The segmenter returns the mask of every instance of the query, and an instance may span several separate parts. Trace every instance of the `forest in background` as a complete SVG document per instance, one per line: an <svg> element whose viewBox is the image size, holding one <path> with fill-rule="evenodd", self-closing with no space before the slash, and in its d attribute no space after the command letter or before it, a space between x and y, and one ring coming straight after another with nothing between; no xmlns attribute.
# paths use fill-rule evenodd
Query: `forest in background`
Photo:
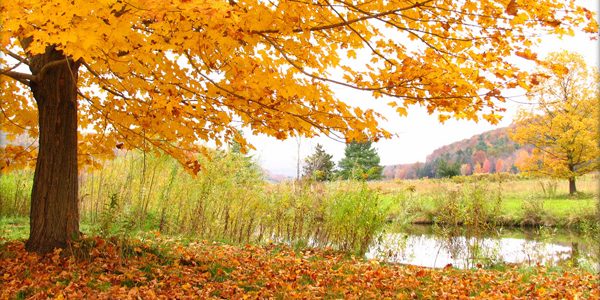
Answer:
<svg viewBox="0 0 600 300"><path fill-rule="evenodd" d="M452 177L458 175L486 174L491 173L519 173L518 162L526 159L531 155L532 147L528 145L520 145L514 142L509 136L509 132L514 127L510 126L489 131L440 147L427 156L426 161L409 164L385 165L383 173L385 179L407 179Z"/></svg>

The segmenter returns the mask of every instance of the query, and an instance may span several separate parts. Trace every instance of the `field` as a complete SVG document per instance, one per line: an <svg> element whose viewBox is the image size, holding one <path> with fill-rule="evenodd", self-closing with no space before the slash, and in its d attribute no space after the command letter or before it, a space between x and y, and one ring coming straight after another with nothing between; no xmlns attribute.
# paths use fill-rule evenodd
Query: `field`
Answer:
<svg viewBox="0 0 600 300"><path fill-rule="evenodd" d="M554 226L578 229L597 228L597 217L598 174L591 174L578 179L579 194L568 196L566 182L543 178L528 178L516 175L492 174L446 179L432 179L370 182L366 183L347 181L325 183L309 182L266 183L262 178L262 172L251 160L233 153L215 152L211 158L203 160L204 170L194 178L171 158L129 152L97 169L83 170L80 182L80 207L83 233L126 236L138 232L157 231L167 234L232 243L262 242L272 240L286 241L297 246L307 245L309 240L316 246L331 246L342 250L360 252L381 227L388 223L407 224L413 223L430 224L509 226ZM22 238L26 237L32 170L22 170L2 175L0 179L0 213L3 236Z"/></svg>
<svg viewBox="0 0 600 300"><path fill-rule="evenodd" d="M369 186L380 191L388 201L401 203L398 207L402 222L432 223L436 222L436 218L448 212L448 204L454 204L456 209L462 210L464 220L459 223L464 223L468 217L475 217L467 211L473 205L481 207L487 221L506 226L552 226L576 228L597 223L596 215L598 208L598 188L599 178L597 174L584 176L578 179L578 194L572 196L568 194L568 181L545 178L530 178L504 174L486 174L469 177L457 177L450 179L428 179L374 182Z"/></svg>

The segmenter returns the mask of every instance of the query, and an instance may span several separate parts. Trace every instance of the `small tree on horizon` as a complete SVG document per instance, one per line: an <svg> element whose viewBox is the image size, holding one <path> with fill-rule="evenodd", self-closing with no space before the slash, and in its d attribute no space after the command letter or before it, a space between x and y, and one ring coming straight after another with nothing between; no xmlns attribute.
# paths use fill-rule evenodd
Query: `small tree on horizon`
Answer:
<svg viewBox="0 0 600 300"><path fill-rule="evenodd" d="M321 144L317 144L316 148L314 153L306 158L303 173L303 177L313 179L317 181L327 181L332 179L334 174L334 170L335 164L333 161L333 156L325 152Z"/></svg>
<svg viewBox="0 0 600 300"><path fill-rule="evenodd" d="M505 163L503 159L499 159L496 161L495 168L495 173L499 173L504 172Z"/></svg>
<svg viewBox="0 0 600 300"><path fill-rule="evenodd" d="M461 175L465 176L473 174L472 173L471 165L466 163L461 165L460 170Z"/></svg>
<svg viewBox="0 0 600 300"><path fill-rule="evenodd" d="M358 143L356 142L352 142L346 145L345 152L345 156L338 164L340 168L339 174L340 178L345 179L368 180L377 180L382 178L383 167L379 165L380 159L376 149L372 148L372 142L366 142Z"/></svg>

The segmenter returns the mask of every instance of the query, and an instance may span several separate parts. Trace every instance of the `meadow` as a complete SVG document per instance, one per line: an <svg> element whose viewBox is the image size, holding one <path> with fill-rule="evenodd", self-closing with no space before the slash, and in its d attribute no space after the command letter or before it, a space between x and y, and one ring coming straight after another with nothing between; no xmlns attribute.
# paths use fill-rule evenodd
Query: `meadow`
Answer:
<svg viewBox="0 0 600 300"><path fill-rule="evenodd" d="M600 177L596 174L591 174L578 178L578 194L568 195L568 181L549 178L529 177L519 175L502 173L500 174L480 174L469 176L459 176L447 179L427 179L372 182L371 187L381 192L388 201L399 201L399 204L394 206L399 211L391 212L391 216L396 217L397 221L407 223L431 224L436 223L453 223L453 225L462 225L471 222L483 222L498 226L544 226L581 229L590 226L597 226L598 196L598 185Z"/></svg>
<svg viewBox="0 0 600 300"><path fill-rule="evenodd" d="M117 159L103 163L102 168L82 170L80 178L80 207L83 232L92 235L134 237L141 232L154 232L191 239L197 239L238 244L250 243L283 242L299 247L312 246L329 246L344 251L362 253L382 228L387 225L430 224L476 227L486 229L501 226L548 226L595 232L598 228L598 174L588 175L578 179L579 194L569 197L566 181L544 178L532 178L510 174L487 174L446 179L431 179L369 182L341 181L328 182L292 181L280 183L265 182L263 172L251 159L236 153L214 152L210 157L202 158L203 170L194 177L170 157L136 152L123 152ZM26 238L32 170L18 170L3 175L0 181L0 233L7 238Z"/></svg>
<svg viewBox="0 0 600 300"><path fill-rule="evenodd" d="M236 153L214 152L211 157L202 158L203 169L198 176L192 176L171 158L130 152L106 163L99 169L83 171L80 182L80 207L83 232L92 235L134 237L141 232L153 231L191 239L201 239L237 244L273 241L285 242L298 246L334 246L340 250L363 252L373 237L385 222L387 209L381 196L364 183L352 182L338 182L326 184L312 184L305 182L290 182L278 184L270 184L265 181L262 171L249 159ZM19 170L3 176L0 182L0 214L3 220L2 235L21 238L26 237L26 218L29 208L29 193L32 175L32 170Z"/></svg>

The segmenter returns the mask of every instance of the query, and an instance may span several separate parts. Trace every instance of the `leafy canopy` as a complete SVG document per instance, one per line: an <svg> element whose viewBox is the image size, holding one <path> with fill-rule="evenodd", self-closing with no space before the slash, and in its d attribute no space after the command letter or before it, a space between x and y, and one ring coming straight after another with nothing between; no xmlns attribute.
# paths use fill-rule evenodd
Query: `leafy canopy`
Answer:
<svg viewBox="0 0 600 300"><path fill-rule="evenodd" d="M79 152L83 161L113 156L115 146L130 148L159 148L196 170L197 164L186 153L199 151L198 141L213 141L218 145L234 139L246 149L248 145L239 132L240 125L249 127L253 133L261 133L281 139L294 135L311 137L320 134L344 136L347 141L378 138L391 136L379 126L380 117L376 112L351 106L334 95L331 86L338 85L372 93L375 97L388 96L389 104L404 116L411 105L423 105L431 113L437 112L441 121L452 117L474 120L484 118L494 124L500 116L501 89L519 86L528 87L525 73L507 59L513 55L535 60L531 48L537 41L531 33L571 34L577 29L597 33L597 24L592 13L570 1L544 0L509 0L455 1L451 0L347 1L308 1L100 0L16 0L0 2L0 93L1 105L0 124L10 140L22 133L37 137L37 111L29 90L22 88L37 81L45 72L34 75L26 70L32 57L55 47L69 58L65 63L80 63L78 80ZM2 167L32 161L36 154L29 147L2 147Z"/></svg>
<svg viewBox="0 0 600 300"><path fill-rule="evenodd" d="M567 52L559 52L550 54L545 61L543 69L545 76L538 79L542 82L532 93L531 98L540 105L533 111L520 111L512 136L515 141L522 144L530 144L535 147L532 155L519 161L517 167L525 172L535 173L560 178L574 178L600 168L600 148L598 143L600 139L599 126L599 100L598 87L600 80L598 68L589 69L580 55Z"/></svg>

